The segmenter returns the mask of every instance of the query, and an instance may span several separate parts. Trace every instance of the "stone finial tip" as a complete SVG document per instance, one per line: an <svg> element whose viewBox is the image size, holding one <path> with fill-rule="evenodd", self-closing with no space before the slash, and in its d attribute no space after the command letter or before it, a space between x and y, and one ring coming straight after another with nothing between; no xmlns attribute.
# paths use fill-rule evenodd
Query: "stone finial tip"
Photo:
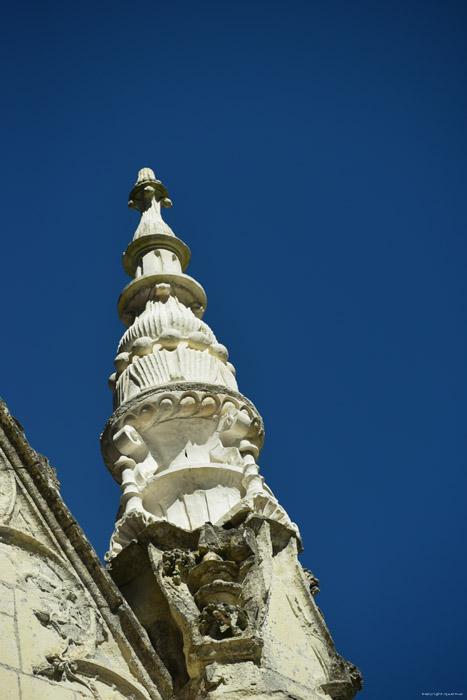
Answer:
<svg viewBox="0 0 467 700"><path fill-rule="evenodd" d="M140 184L147 181L155 181L157 182L154 171L150 168L145 167L140 170L139 169L136 185Z"/></svg>
<svg viewBox="0 0 467 700"><path fill-rule="evenodd" d="M141 212L146 209L146 205L141 204L145 201L150 202L154 197L159 202L161 207L171 208L172 204L166 188L161 181L156 179L154 172L151 168L146 167L139 170L137 180L130 194L128 205L130 209L137 209Z"/></svg>

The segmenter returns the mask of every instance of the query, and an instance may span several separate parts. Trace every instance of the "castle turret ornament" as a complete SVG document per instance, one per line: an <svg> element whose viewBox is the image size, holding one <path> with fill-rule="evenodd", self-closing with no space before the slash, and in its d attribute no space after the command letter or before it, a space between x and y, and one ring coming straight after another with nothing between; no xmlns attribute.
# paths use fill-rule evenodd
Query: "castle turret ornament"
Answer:
<svg viewBox="0 0 467 700"><path fill-rule="evenodd" d="M172 206L167 190L150 168L143 168L131 193L129 206L142 214L139 225L123 257L124 268L133 279L119 296L119 315L127 329L121 339L109 385L114 393L114 412L102 434L102 453L108 469L121 486L120 508L106 559L115 580L140 619L172 679L174 691L180 700L208 699L323 698L352 698L361 685L359 671L338 655L311 594L318 592L316 579L299 565L297 555L301 548L299 532L264 481L257 462L264 439L262 418L252 403L239 392L227 349L203 320L207 297L199 283L185 273L191 252L162 219L161 208Z"/></svg>

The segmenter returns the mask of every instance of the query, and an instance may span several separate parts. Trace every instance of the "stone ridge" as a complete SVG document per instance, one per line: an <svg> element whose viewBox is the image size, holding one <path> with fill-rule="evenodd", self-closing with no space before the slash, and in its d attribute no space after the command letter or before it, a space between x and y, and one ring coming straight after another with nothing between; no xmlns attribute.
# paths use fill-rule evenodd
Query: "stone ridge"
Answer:
<svg viewBox="0 0 467 700"><path fill-rule="evenodd" d="M60 486L56 471L50 464L48 458L41 454L34 451L28 443L25 435L24 428L15 417L11 415L5 402L0 397L0 423L8 438L19 438L22 446L31 456L32 461L36 463L39 470L42 472L49 484L59 490Z"/></svg>
<svg viewBox="0 0 467 700"><path fill-rule="evenodd" d="M56 474L46 458L34 451L26 439L23 428L10 413L5 403L0 398L0 475L8 470L8 462L16 478L36 508L60 549L60 560L65 562L89 594L96 609L116 641L120 650L121 662L131 669L132 674L153 700L172 697L171 678L150 643L146 633L114 584L89 541L62 499ZM63 697L68 699L67 691L63 690ZM2 453L6 461L1 460ZM3 531L9 528L0 527Z"/></svg>

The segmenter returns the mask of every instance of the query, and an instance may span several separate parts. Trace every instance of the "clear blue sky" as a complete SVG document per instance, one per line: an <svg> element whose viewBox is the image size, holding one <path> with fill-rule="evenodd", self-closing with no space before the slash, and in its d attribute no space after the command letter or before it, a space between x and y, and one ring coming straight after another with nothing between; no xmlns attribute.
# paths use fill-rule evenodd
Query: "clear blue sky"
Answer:
<svg viewBox="0 0 467 700"><path fill-rule="evenodd" d="M103 1L98 3L13 2L2 9L2 245L2 341L0 349L0 392L36 449L48 456L58 472L65 500L102 557L106 550L120 495L100 459L98 436L112 410L107 382L122 329L116 310L117 297L127 280L120 259L139 218L125 206L139 167L152 166L175 202L165 219L193 251L189 271L208 292L207 322L230 351L241 391L254 401L266 421L266 443L260 462L265 479L301 529L305 546L301 561L321 579L320 605L340 653L360 667L366 684L361 700L413 700L425 692L467 692L465 677L466 343L466 133L467 3L446 1L196 2L136 3Z"/></svg>

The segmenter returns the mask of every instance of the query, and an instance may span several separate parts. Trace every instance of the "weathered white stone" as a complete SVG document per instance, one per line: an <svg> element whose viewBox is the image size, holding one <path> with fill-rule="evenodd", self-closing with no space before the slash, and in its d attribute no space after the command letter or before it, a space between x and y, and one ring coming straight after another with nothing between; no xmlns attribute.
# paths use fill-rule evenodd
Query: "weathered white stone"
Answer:
<svg viewBox="0 0 467 700"><path fill-rule="evenodd" d="M174 384L173 390L144 393L144 403L137 396L119 409L110 420L102 439L105 462L122 488L121 509L108 557L112 557L136 535L139 528L157 520L166 520L187 529L194 529L206 522L222 523L241 512L256 512L290 525L290 520L260 476L255 458L259 454L263 437L262 422L253 405L238 394L228 394L219 386L218 393L196 390L182 391Z"/></svg>
<svg viewBox="0 0 467 700"><path fill-rule="evenodd" d="M47 461L32 451L17 425L0 402L0 493L4 495L0 515L0 699L5 700L24 700L36 697L40 700L77 700L82 697L97 700L161 700L160 693L144 671L132 645L137 644L143 656L147 655L147 640L133 636L131 643L123 630L117 611L123 603L94 553L64 505L57 488L58 483ZM158 679L167 689L166 695L171 694L169 679L162 674ZM126 607L127 624L131 630L130 611ZM162 662L153 654L154 669Z"/></svg>
<svg viewBox="0 0 467 700"><path fill-rule="evenodd" d="M0 583L0 613L4 614L13 615L15 614L14 599L14 589L9 587L4 583Z"/></svg>
<svg viewBox="0 0 467 700"><path fill-rule="evenodd" d="M141 170L130 203L141 212L141 222L124 256L124 268L133 278L120 297L119 314L127 328L119 345L115 366L117 371L109 386L114 389L114 411L101 437L105 464L122 488L121 505L107 558L113 576L144 627L171 676L177 700L350 700L360 686L360 673L337 654L313 596L318 590L316 579L298 564L299 532L261 477L257 460L263 443L262 419L253 405L237 391L234 366L228 361L228 352L202 318L206 301L203 289L183 272L189 260L184 244L164 225L159 211L169 195L150 169Z"/></svg>
<svg viewBox="0 0 467 700"><path fill-rule="evenodd" d="M295 529L264 517L250 515L242 518L237 528L231 521L229 530L207 524L192 532L161 522L150 525L126 548L112 561L112 574L145 627L156 649L163 655L171 638L169 665L176 686L183 685L176 696L180 700L199 698L203 700L253 698L259 699L280 697L301 700L351 699L358 688L358 672L336 653L321 614L314 603L309 579L297 561L297 542ZM182 634L183 644L177 643L174 627Z"/></svg>
<svg viewBox="0 0 467 700"><path fill-rule="evenodd" d="M206 302L198 284L182 273L189 259L183 243L164 227L160 211L168 196L166 188L156 179L152 170L146 168L139 172L137 183L130 196L130 205L141 212L141 222L124 256L124 268L135 278L124 291L119 303L121 319L129 325L120 342L115 362L116 372L108 382L114 392L115 411L101 439L105 463L122 487L121 509L108 557L112 557L135 536L139 527L143 528L155 520L164 520L192 530L207 522L221 522L240 510L261 513L288 523L288 517L258 474L257 458L262 444L262 420L252 405L238 394L234 368L228 360L228 349L218 342L210 327L199 318ZM129 425L134 432L133 438L146 448L144 454L136 455L128 442Z"/></svg>
<svg viewBox="0 0 467 700"><path fill-rule="evenodd" d="M23 698L37 698L37 700L76 700L75 691L71 688L62 687L65 684L57 685L45 679L29 675L20 675L20 682L21 692ZM80 692L78 697L84 697ZM87 696L92 698L92 695Z"/></svg>
<svg viewBox="0 0 467 700"><path fill-rule="evenodd" d="M0 640L8 640L8 643L2 643L1 662L13 668L19 668L19 656L16 635L15 621L12 616L5 614L0 614Z"/></svg>
<svg viewBox="0 0 467 700"><path fill-rule="evenodd" d="M0 697L6 700L18 700L20 697L19 678L17 673L12 670L7 668L0 662Z"/></svg>

